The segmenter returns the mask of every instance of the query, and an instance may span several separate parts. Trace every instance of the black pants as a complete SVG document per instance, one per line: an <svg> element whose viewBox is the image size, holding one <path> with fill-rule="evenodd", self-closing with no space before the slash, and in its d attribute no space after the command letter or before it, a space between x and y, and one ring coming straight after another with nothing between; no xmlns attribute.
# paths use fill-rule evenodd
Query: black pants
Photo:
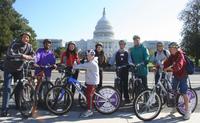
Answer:
<svg viewBox="0 0 200 123"><path fill-rule="evenodd" d="M142 79L142 82L144 89L148 89L147 80L147 76L137 76L137 77Z"/></svg>
<svg viewBox="0 0 200 123"><path fill-rule="evenodd" d="M155 85L158 83L160 76L159 70L157 70L155 74Z"/></svg>
<svg viewBox="0 0 200 123"><path fill-rule="evenodd" d="M99 68L99 81L98 88L102 87L102 86L103 82L102 84L103 78L103 68Z"/></svg>
<svg viewBox="0 0 200 123"><path fill-rule="evenodd" d="M122 99L122 95L124 95L125 100L129 99L128 90L128 77L129 71L128 73L128 68L122 68L120 71L119 75L120 79L120 86L121 88L120 89L121 93L120 91L121 95L121 99Z"/></svg>

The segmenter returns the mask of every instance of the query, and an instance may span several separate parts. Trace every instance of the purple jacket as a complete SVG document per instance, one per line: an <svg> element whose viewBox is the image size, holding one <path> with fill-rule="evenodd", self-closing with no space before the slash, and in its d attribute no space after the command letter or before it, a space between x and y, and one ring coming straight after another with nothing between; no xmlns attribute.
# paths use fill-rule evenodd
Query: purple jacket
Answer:
<svg viewBox="0 0 200 123"><path fill-rule="evenodd" d="M50 50L47 51L43 48L39 48L36 53L35 58L35 63L41 66L50 65L51 65L55 64L56 60L56 59L52 51ZM51 75L51 73L52 69L48 68L43 71L45 71L45 75L46 77L50 77ZM35 75L37 75L41 70L40 68L36 68L35 71Z"/></svg>

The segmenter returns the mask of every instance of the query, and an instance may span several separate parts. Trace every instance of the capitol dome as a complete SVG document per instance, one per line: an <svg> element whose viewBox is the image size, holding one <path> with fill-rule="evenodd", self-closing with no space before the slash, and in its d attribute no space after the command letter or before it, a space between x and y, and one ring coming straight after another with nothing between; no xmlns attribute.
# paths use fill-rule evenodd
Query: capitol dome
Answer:
<svg viewBox="0 0 200 123"><path fill-rule="evenodd" d="M114 33L112 29L112 25L111 27L110 23L106 18L105 7L103 11L103 16L101 18L97 23L96 28L95 26L95 31L93 33L93 39L113 39L114 35Z"/></svg>

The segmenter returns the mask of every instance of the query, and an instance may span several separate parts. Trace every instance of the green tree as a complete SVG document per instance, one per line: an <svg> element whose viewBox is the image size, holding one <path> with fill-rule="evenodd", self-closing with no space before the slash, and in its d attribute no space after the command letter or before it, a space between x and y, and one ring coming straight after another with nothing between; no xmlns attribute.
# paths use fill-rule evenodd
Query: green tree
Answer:
<svg viewBox="0 0 200 123"><path fill-rule="evenodd" d="M60 58L61 57L61 53L65 51L65 47L59 47L61 48L56 48L58 49L54 50L54 55L55 53L56 58Z"/></svg>
<svg viewBox="0 0 200 123"><path fill-rule="evenodd" d="M198 62L200 58L200 0L190 0L187 4L184 10L181 11L179 19L183 21L183 27L182 32L181 34L183 38L181 44L181 45L186 53L193 57L195 60L195 65L197 66L199 65Z"/></svg>
<svg viewBox="0 0 200 123"><path fill-rule="evenodd" d="M4 54L10 43L15 40L19 40L17 39L19 38L21 33L25 31L29 31L32 35L31 42L32 43L34 48L36 48L36 38L35 40L36 35L34 31L28 24L28 20L23 17L22 16L22 15L17 12L12 6L15 1L16 0L0 0L0 58Z"/></svg>

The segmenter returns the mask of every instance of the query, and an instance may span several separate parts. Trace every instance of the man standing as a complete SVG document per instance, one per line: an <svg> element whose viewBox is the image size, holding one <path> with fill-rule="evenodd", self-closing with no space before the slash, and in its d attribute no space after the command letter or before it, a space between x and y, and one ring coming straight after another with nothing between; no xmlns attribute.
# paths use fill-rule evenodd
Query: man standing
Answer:
<svg viewBox="0 0 200 123"><path fill-rule="evenodd" d="M3 94L2 109L1 116L6 117L9 106L9 100L11 92L11 82L13 76L14 78L15 83L18 79L20 83L20 79L21 80L23 76L23 72L22 70L24 61L22 60L31 60L34 58L32 57L34 53L31 43L30 45L29 43L31 36L31 35L29 32L25 32L21 34L21 39L16 41L12 42L7 51L5 60L4 65L5 69L4 70L4 81L3 85L4 89L3 90ZM18 87L16 87L16 89L19 88L23 85L19 84L18 83ZM17 90L16 92L18 92ZM17 103L16 105L18 105Z"/></svg>
<svg viewBox="0 0 200 123"><path fill-rule="evenodd" d="M109 62L110 65L114 65L112 64L116 63L116 67L122 66L123 65L127 65L131 63L131 61L132 63L131 58L128 52L128 51L125 50L125 48L126 42L124 40L120 40L119 43L119 45L120 49L116 52L114 53ZM121 68L119 73L120 81L120 87L121 87L120 91L121 95L121 100L122 98L122 94L124 94L125 102L126 103L130 103L128 92L128 76L129 72L128 70L128 66L126 67Z"/></svg>
<svg viewBox="0 0 200 123"><path fill-rule="evenodd" d="M42 79L42 75L40 75L41 71L43 71L40 67L43 66L50 65L53 67L51 68L44 69L44 72L46 78L45 79L45 80L50 81L51 79L51 74L52 68L56 68L56 59L51 49L50 50L51 46L51 42L52 44L51 40L47 39L44 39L43 44L44 47L43 48L39 48L36 52L35 59L35 66L36 66L35 70L35 74L37 77L37 83L36 90L39 91L39 86L41 85Z"/></svg>
<svg viewBox="0 0 200 123"><path fill-rule="evenodd" d="M138 35L134 35L136 36L133 36L134 45L131 49L130 47L130 53L132 60L134 64L143 64L139 66L137 72L138 77L142 79L142 81L143 87L147 89L148 88L147 83L147 78L148 70L147 65L149 61L149 54L148 49L143 46L140 42L140 37Z"/></svg>

